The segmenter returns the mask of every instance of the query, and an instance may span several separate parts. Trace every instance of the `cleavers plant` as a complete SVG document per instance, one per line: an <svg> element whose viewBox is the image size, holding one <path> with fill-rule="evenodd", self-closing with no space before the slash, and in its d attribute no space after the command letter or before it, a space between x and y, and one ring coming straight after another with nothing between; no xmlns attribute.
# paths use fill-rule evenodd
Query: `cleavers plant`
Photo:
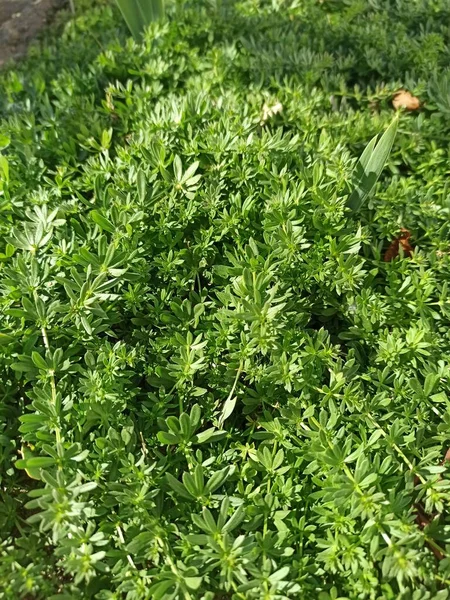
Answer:
<svg viewBox="0 0 450 600"><path fill-rule="evenodd" d="M140 44L130 38L113 1L79 2L76 18L59 25L23 62L0 74L0 365L0 599L196 600L293 599L446 600L450 583L449 462L444 458L450 446L449 159L449 88L450 6L445 0L203 0L172 4L167 21L150 24ZM385 250L403 227L409 231L414 253L383 261ZM419 111L394 113L391 98L403 86L422 100Z"/></svg>

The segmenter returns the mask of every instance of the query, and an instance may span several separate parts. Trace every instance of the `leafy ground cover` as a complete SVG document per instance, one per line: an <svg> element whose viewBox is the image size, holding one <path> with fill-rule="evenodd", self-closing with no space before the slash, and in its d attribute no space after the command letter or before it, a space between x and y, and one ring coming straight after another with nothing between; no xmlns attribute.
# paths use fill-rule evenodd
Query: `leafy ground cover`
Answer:
<svg viewBox="0 0 450 600"><path fill-rule="evenodd" d="M115 7L98 1L57 31L22 64L1 74L0 241L1 328L0 523L1 539L0 598L125 599L446 599L450 580L449 466L444 457L449 447L449 252L450 8L446 0L202 1L171 8L169 23L153 26L140 46L130 39ZM357 211L347 207L355 162L370 139L393 122L392 97L402 87L421 101L419 110L400 112L396 142L376 190Z"/></svg>

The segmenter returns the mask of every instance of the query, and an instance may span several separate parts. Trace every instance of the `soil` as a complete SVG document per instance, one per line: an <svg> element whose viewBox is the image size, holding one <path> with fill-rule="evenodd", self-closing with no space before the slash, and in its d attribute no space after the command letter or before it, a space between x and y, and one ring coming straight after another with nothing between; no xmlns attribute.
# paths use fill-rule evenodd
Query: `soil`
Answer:
<svg viewBox="0 0 450 600"><path fill-rule="evenodd" d="M43 29L50 21L55 11L66 4L68 0L0 0L0 67L5 64L10 60L19 58L25 54L29 44Z"/></svg>

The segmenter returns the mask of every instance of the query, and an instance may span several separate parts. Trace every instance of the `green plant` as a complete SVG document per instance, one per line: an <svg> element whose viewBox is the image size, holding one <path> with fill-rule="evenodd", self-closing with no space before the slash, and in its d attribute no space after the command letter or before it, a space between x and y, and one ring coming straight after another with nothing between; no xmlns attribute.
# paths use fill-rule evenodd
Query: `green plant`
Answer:
<svg viewBox="0 0 450 600"><path fill-rule="evenodd" d="M450 7L444 0L254 2L187 2L171 21L151 23L139 44L129 36L114 3L79 1L76 17L31 50L28 60L1 74L0 136L0 599L191 600L301 599L446 600L450 583L449 448L450 351L448 142L450 129L443 83L448 62ZM391 99L401 86L421 99L422 109L393 115ZM405 227L414 252L384 261L385 251Z"/></svg>
<svg viewBox="0 0 450 600"><path fill-rule="evenodd" d="M373 190L381 174L392 148L397 131L397 120L395 119L378 141L378 135L372 139L365 149L358 162L355 171L354 179L352 181L353 190L348 201L348 206L353 210L359 210L367 198Z"/></svg>
<svg viewBox="0 0 450 600"><path fill-rule="evenodd" d="M164 0L115 0L127 25L135 40L139 41L142 37L143 32L150 23L156 20L164 18Z"/></svg>

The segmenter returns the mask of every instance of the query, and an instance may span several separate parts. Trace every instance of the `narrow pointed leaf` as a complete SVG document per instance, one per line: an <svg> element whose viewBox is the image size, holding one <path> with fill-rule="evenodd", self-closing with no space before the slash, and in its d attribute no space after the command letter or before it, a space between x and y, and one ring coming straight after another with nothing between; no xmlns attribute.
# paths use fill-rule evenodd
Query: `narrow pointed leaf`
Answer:
<svg viewBox="0 0 450 600"><path fill-rule="evenodd" d="M355 211L359 210L368 196L372 191L380 176L391 151L396 135L398 123L398 119L395 119L381 137L377 143L377 136L371 140L361 156L356 166L354 176L355 188L349 198L348 203L349 208Z"/></svg>
<svg viewBox="0 0 450 600"><path fill-rule="evenodd" d="M138 42L141 36L142 26L142 22L140 10L137 0L115 0L129 29L133 37Z"/></svg>

